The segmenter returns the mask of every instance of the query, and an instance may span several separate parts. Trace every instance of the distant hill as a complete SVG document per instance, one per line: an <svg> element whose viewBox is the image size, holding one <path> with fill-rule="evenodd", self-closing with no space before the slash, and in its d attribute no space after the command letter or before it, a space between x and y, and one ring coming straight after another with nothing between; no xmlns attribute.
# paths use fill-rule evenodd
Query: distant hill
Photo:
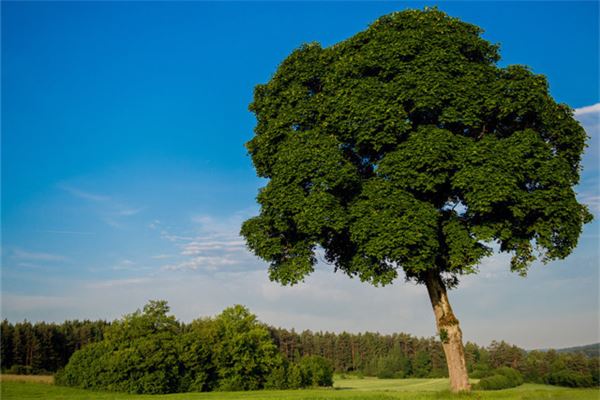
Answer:
<svg viewBox="0 0 600 400"><path fill-rule="evenodd" d="M582 346L572 347L559 349L555 350L560 353L582 353L590 357L600 357L600 343L591 344Z"/></svg>

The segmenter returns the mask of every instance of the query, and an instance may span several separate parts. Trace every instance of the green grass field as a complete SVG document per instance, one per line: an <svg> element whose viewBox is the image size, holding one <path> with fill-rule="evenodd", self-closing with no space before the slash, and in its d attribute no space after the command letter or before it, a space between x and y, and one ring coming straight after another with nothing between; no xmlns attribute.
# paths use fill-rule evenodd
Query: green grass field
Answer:
<svg viewBox="0 0 600 400"><path fill-rule="evenodd" d="M26 400L33 399L56 400L127 400L150 399L174 399L207 400L214 399L237 400L323 400L336 399L375 400L412 399L416 400L445 399L514 399L533 400L540 399L573 400L600 400L600 391L596 389L572 389L532 384L525 384L517 388L491 392L475 391L468 395L452 395L447 391L448 383L447 379L403 379L381 380L375 378L355 379L337 379L333 389L320 389L277 391L193 393L167 395L136 395L102 392L97 392L54 386L51 377L33 377L1 376L1 400Z"/></svg>

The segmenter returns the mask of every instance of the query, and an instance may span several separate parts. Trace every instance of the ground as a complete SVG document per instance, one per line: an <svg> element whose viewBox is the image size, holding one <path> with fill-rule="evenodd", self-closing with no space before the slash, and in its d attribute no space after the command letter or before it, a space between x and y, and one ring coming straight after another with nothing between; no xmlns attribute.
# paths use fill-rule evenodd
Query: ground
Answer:
<svg viewBox="0 0 600 400"><path fill-rule="evenodd" d="M448 379L398 379L382 380L374 378L363 378L336 379L333 389L319 389L276 391L233 392L189 393L166 395L136 395L102 392L97 392L54 386L52 376L25 376L3 375L0 380L1 384L0 399L5 400L31 400L35 399L56 400L138 400L146 399L201 400L223 399L230 400L322 400L339 399L370 400L419 400L474 399L478 400L495 399L509 400L513 399L532 400L542 399L565 400L600 400L600 391L596 389L573 389L533 384L525 384L517 388L498 391L475 391L468 395L453 395L448 392Z"/></svg>

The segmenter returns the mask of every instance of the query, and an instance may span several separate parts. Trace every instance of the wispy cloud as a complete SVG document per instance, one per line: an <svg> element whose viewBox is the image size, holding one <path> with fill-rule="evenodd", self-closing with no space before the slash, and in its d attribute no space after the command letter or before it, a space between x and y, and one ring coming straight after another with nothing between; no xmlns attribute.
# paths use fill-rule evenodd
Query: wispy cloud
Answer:
<svg viewBox="0 0 600 400"><path fill-rule="evenodd" d="M175 243L178 249L178 253L173 262L163 266L163 270L178 271L190 270L195 271L208 271L227 270L231 271L250 270L265 267L262 263L246 249L245 242L239 235L240 225L251 213L247 211L240 211L229 216L219 217L208 215L197 215L191 218L195 231L195 235L176 235L166 229L161 230L162 238Z"/></svg>
<svg viewBox="0 0 600 400"><path fill-rule="evenodd" d="M93 210L99 215L100 219L110 226L120 229L124 227L122 219L136 215L143 211L145 207L134 207L116 199L112 196L92 192L75 187L71 185L62 185L58 186L62 189L74 197L81 199L93 204Z"/></svg>
<svg viewBox="0 0 600 400"><path fill-rule="evenodd" d="M172 256L174 255L166 254L159 254L151 257L153 259L166 259L174 257Z"/></svg>
<svg viewBox="0 0 600 400"><path fill-rule="evenodd" d="M142 211L144 209L142 208L124 208L119 210L118 209L117 214L120 216L130 216L135 215Z"/></svg>
<svg viewBox="0 0 600 400"><path fill-rule="evenodd" d="M596 113L600 113L600 102L589 106L585 106L580 108L576 108L574 111L575 116L580 116L588 114Z"/></svg>
<svg viewBox="0 0 600 400"><path fill-rule="evenodd" d="M106 202L112 199L108 196L102 195L82 190L71 186L65 185L61 185L60 187L67 192L76 197L87 200L95 202Z"/></svg>
<svg viewBox="0 0 600 400"><path fill-rule="evenodd" d="M584 204L588 206L591 211L596 212L600 212L600 195L597 190L594 192L584 192L579 194L579 200Z"/></svg>
<svg viewBox="0 0 600 400"><path fill-rule="evenodd" d="M67 259L65 256L56 254L41 252L36 252L28 251L20 249L14 249L10 257L16 260L37 261L49 261L53 262L58 261L63 261Z"/></svg>
<svg viewBox="0 0 600 400"><path fill-rule="evenodd" d="M77 235L93 235L97 233L93 232L78 231L64 230L38 230L35 232L44 233L58 234Z"/></svg>

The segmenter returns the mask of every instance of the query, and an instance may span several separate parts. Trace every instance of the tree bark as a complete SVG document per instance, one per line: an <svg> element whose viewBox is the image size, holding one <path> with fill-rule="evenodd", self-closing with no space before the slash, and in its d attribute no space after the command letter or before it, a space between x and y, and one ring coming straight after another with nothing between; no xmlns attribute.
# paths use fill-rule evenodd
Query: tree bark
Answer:
<svg viewBox="0 0 600 400"><path fill-rule="evenodd" d="M435 316L438 332L440 336L448 367L451 388L452 392L470 391L471 388L468 380L468 376L465 359L464 348L462 340L462 334L458 321L453 312L448 299L446 287L440 275L437 271L428 271L425 278L425 282L429 295Z"/></svg>

